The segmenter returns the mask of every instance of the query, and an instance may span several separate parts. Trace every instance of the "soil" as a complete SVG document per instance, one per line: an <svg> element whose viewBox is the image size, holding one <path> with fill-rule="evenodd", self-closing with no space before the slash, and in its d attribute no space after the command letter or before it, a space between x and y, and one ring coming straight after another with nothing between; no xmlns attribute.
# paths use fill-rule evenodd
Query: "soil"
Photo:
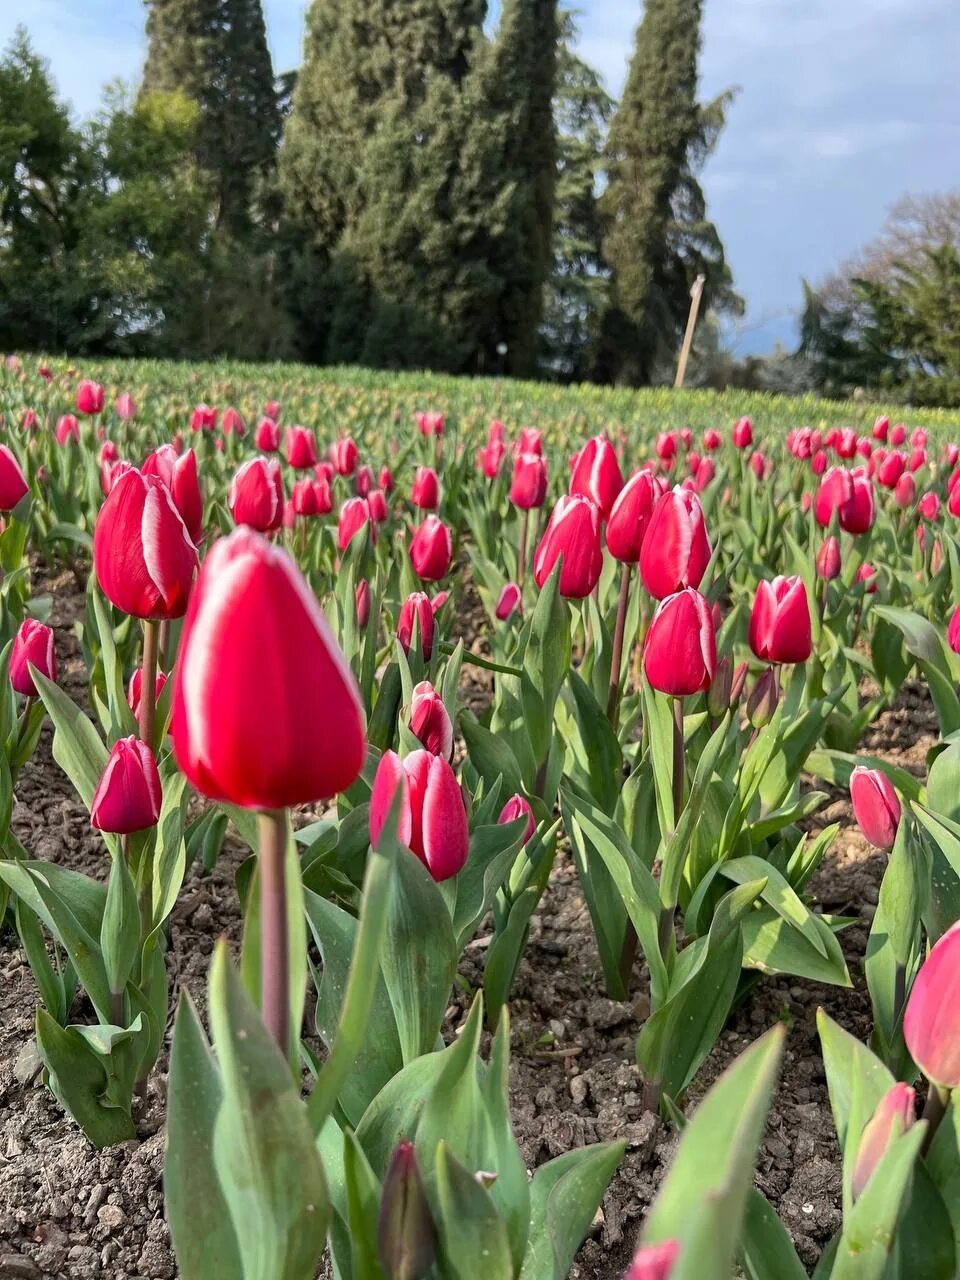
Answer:
<svg viewBox="0 0 960 1280"><path fill-rule="evenodd" d="M516 1135L529 1168L583 1143L624 1138L629 1147L570 1275L573 1280L621 1280L634 1248L643 1216L669 1164L677 1140L668 1127L644 1108L633 1046L647 1007L641 993L625 1004L606 999L590 923L571 859L562 850L550 885L536 917L511 1004L512 1044L511 1094ZM0 944L0 1279L172 1278L176 1271L164 1220L161 1182L165 1078L165 1055L137 1114L139 1137L115 1149L96 1152L42 1084L31 1038L38 993L15 934L6 930ZM865 1040L870 1032L870 1010L860 964L885 862L858 834L845 794L837 792L815 823L840 822L841 832L810 888L824 911L858 916L861 921L840 936L855 985L849 991L776 978L761 982L734 1015L688 1095L692 1106L733 1057L778 1020L789 1027L786 1054L758 1163L757 1182L787 1225L808 1268L840 1225L840 1169L815 1026L816 1009L823 1003L844 1027ZM21 773L13 819L14 831L33 855L105 877L103 845L90 829L85 808L50 755L50 730L45 729L35 758ZM171 920L170 979L172 997L185 985L203 1009L207 965L217 935L239 941L240 916L233 878L243 852L228 847L209 877L191 867ZM864 749L923 774L926 751L937 740L936 720L923 687L910 685L869 732ZM85 700L86 674L71 627L83 610L83 589L71 572L50 580L62 684L77 701ZM482 705L489 684L488 673L465 667L467 705ZM482 938L464 956L462 974L471 988L481 980ZM453 1035L466 1012L467 995L456 995L445 1031ZM480 651L480 632L470 616L463 619L469 647Z"/></svg>

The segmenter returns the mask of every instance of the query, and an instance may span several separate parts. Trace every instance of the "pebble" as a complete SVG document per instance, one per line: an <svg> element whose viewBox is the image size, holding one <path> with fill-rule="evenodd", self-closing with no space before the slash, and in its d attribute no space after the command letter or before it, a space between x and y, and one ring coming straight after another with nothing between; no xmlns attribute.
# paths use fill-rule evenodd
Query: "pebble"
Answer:
<svg viewBox="0 0 960 1280"><path fill-rule="evenodd" d="M101 1206L97 1212L97 1219L100 1225L108 1232L120 1229L126 1221L126 1215L120 1206L108 1203Z"/></svg>
<svg viewBox="0 0 960 1280"><path fill-rule="evenodd" d="M7 1280L41 1280L42 1273L37 1265L30 1259L18 1253L10 1253L0 1254L0 1276Z"/></svg>
<svg viewBox="0 0 960 1280"><path fill-rule="evenodd" d="M13 1073L16 1080L25 1087L31 1084L39 1075L43 1067L43 1063L34 1040L30 1039L22 1047L14 1065Z"/></svg>

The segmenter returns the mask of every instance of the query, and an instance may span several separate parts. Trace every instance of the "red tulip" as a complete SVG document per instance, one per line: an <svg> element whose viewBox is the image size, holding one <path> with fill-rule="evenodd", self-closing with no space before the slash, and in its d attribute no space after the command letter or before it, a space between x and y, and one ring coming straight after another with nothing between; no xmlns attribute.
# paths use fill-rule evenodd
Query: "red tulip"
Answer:
<svg viewBox="0 0 960 1280"><path fill-rule="evenodd" d="M520 429L518 452L542 455L543 449L543 432L536 428L525 427Z"/></svg>
<svg viewBox="0 0 960 1280"><path fill-rule="evenodd" d="M536 829L536 820L530 803L523 795L515 794L504 805L497 820L499 825L507 825L523 817L527 819L521 844L526 845L535 833Z"/></svg>
<svg viewBox="0 0 960 1280"><path fill-rule="evenodd" d="M614 503L624 484L622 473L613 446L605 436L598 436L588 441L577 457L570 484L570 494L588 498L600 509L605 519L610 513Z"/></svg>
<svg viewBox="0 0 960 1280"><path fill-rule="evenodd" d="M439 504L439 481L436 471L430 466L418 466L412 486L411 497L412 504L422 510L435 511Z"/></svg>
<svg viewBox="0 0 960 1280"><path fill-rule="evenodd" d="M874 594L877 589L877 585L875 581L877 571L870 563L864 562L857 569L856 580L859 583L868 583L865 591L869 594Z"/></svg>
<svg viewBox="0 0 960 1280"><path fill-rule="evenodd" d="M33 666L47 679L55 681L57 677L57 664L54 643L54 633L50 627L32 618L26 618L20 625L11 648L9 663L9 680L14 690L26 697L37 697L37 690L29 667Z"/></svg>
<svg viewBox="0 0 960 1280"><path fill-rule="evenodd" d="M713 428L709 428L704 431L702 439L704 449L708 452L713 452L722 446L722 437L720 432Z"/></svg>
<svg viewBox="0 0 960 1280"><path fill-rule="evenodd" d="M8 446L0 444L0 511L12 511L30 490L17 459Z"/></svg>
<svg viewBox="0 0 960 1280"><path fill-rule="evenodd" d="M443 436L445 428L445 419L444 414L437 412L420 412L415 413L415 420L420 433L425 436Z"/></svg>
<svg viewBox="0 0 960 1280"><path fill-rule="evenodd" d="M254 436L255 447L260 451L265 453L278 451L280 443L280 430L278 424L269 417L264 417L258 422Z"/></svg>
<svg viewBox="0 0 960 1280"><path fill-rule="evenodd" d="M360 772L366 753L363 708L353 676L329 629L322 608L289 555L243 527L215 543L203 565L183 628L178 659L171 728L176 761L193 786L208 797L250 808L274 810L325 799L350 786Z"/></svg>
<svg viewBox="0 0 960 1280"><path fill-rule="evenodd" d="M836 443L836 451L841 458L850 459L855 456L857 448L857 438L855 433L852 428L844 428L839 433Z"/></svg>
<svg viewBox="0 0 960 1280"><path fill-rule="evenodd" d="M927 1078L940 1087L950 1089L960 1086L960 922L952 925L933 947L920 969L910 991L903 1022L904 1038L911 1057Z"/></svg>
<svg viewBox="0 0 960 1280"><path fill-rule="evenodd" d="M80 435L78 419L72 414L64 414L58 419L55 430L55 438L58 445L63 448L70 440L79 443Z"/></svg>
<svg viewBox="0 0 960 1280"><path fill-rule="evenodd" d="M954 467L960 459L960 446L955 443L948 443L944 449L944 460L948 466Z"/></svg>
<svg viewBox="0 0 960 1280"><path fill-rule="evenodd" d="M913 449L908 460L908 467L909 471L914 473L927 464L928 458L927 452L925 448L918 447Z"/></svg>
<svg viewBox="0 0 960 1280"><path fill-rule="evenodd" d="M144 619L173 619L184 615L198 563L197 550L166 486L158 479L131 468L116 480L97 517L93 543L94 565L100 589L119 610Z"/></svg>
<svg viewBox="0 0 960 1280"><path fill-rule="evenodd" d="M759 480L763 480L766 472L766 460L763 454L758 450L752 453L749 460L750 466L755 476Z"/></svg>
<svg viewBox="0 0 960 1280"><path fill-rule="evenodd" d="M850 472L835 466L825 474L818 490L814 504L814 513L819 524L824 527L828 526L836 510L841 529L852 534L859 534L868 531L874 520L874 500L872 484L861 468Z"/></svg>
<svg viewBox="0 0 960 1280"><path fill-rule="evenodd" d="M677 450L677 442L676 438L672 432L662 432L658 434L655 443L655 450L657 457L664 461L670 461L676 456Z"/></svg>
<svg viewBox="0 0 960 1280"><path fill-rule="evenodd" d="M117 415L121 420L132 420L136 414L136 407L135 402L132 396L129 392L123 392L117 398L115 407Z"/></svg>
<svg viewBox="0 0 960 1280"><path fill-rule="evenodd" d="M642 546L655 504L663 491L663 484L648 471L641 470L634 474L627 482L614 503L606 529L606 546L615 559L624 563L635 564L639 562Z"/></svg>
<svg viewBox="0 0 960 1280"><path fill-rule="evenodd" d="M732 430L732 440L734 445L739 449L744 449L750 447L753 442L753 431L752 422L749 417L742 417L735 424Z"/></svg>
<svg viewBox="0 0 960 1280"><path fill-rule="evenodd" d="M228 407L224 412L221 421L221 430L224 435L234 435L242 438L246 433L246 425L242 416L234 407Z"/></svg>
<svg viewBox="0 0 960 1280"><path fill-rule="evenodd" d="M671 1239L660 1244L642 1245L636 1254L623 1280L668 1280L680 1250L679 1242Z"/></svg>
<svg viewBox="0 0 960 1280"><path fill-rule="evenodd" d="M453 725L442 699L430 682L425 680L414 686L411 700L409 722L410 730L426 750L449 760L453 753Z"/></svg>
<svg viewBox="0 0 960 1280"><path fill-rule="evenodd" d="M315 438L312 432L303 426L287 426L285 434L285 452L287 464L296 469L304 469L311 468L317 463L317 451Z"/></svg>
<svg viewBox="0 0 960 1280"><path fill-rule="evenodd" d="M880 485L893 489L906 469L906 460L902 453L894 451L884 457L877 470L877 478Z"/></svg>
<svg viewBox="0 0 960 1280"><path fill-rule="evenodd" d="M162 801L162 788L156 761L149 745L133 736L115 742L94 794L91 806L91 825L100 831L124 835L154 827L159 820Z"/></svg>
<svg viewBox="0 0 960 1280"><path fill-rule="evenodd" d="M127 702L135 718L139 721L142 693L143 667L137 667L129 682L127 692ZM157 671L155 681L155 697L158 702L168 678L164 672Z"/></svg>
<svg viewBox="0 0 960 1280"><path fill-rule="evenodd" d="M896 484L894 491L894 499L897 505L903 509L913 506L916 499L916 484L914 476L909 472L902 474Z"/></svg>
<svg viewBox="0 0 960 1280"><path fill-rule="evenodd" d="M901 816L901 805L895 789L886 774L879 770L858 766L851 773L850 788L851 803L857 823L868 842L878 848L889 849L894 845Z"/></svg>
<svg viewBox="0 0 960 1280"><path fill-rule="evenodd" d="M498 475L506 450L502 441L494 440L486 446L479 448L476 452L477 469L484 474L486 478L493 479Z"/></svg>
<svg viewBox="0 0 960 1280"><path fill-rule="evenodd" d="M156 476L167 488L192 540L199 541L203 525L203 500L199 483L196 455L191 448L178 455L173 445L164 444L145 459L142 469L143 474Z"/></svg>
<svg viewBox="0 0 960 1280"><path fill-rule="evenodd" d="M715 465L712 457L705 457L700 460L694 479L696 491L699 493L704 491L713 479L715 474Z"/></svg>
<svg viewBox="0 0 960 1280"><path fill-rule="evenodd" d="M839 542L837 538L831 535L825 539L816 557L816 568L817 576L826 580L832 580L839 576L841 569L841 555Z"/></svg>
<svg viewBox="0 0 960 1280"><path fill-rule="evenodd" d="M502 421L495 419L491 421L488 431L488 442L498 441L503 442L505 438L506 428Z"/></svg>
<svg viewBox="0 0 960 1280"><path fill-rule="evenodd" d="M903 423L898 423L893 426L890 433L890 441L894 446L898 446L904 443L906 439L906 429Z"/></svg>
<svg viewBox="0 0 960 1280"><path fill-rule="evenodd" d="M872 435L874 439L881 441L886 442L890 425L889 420L886 416L881 416L876 419L872 429Z"/></svg>
<svg viewBox="0 0 960 1280"><path fill-rule="evenodd" d="M428 515L414 533L410 543L409 553L414 570L423 581L440 581L449 570L452 557L452 538L450 528L435 515Z"/></svg>
<svg viewBox="0 0 960 1280"><path fill-rule="evenodd" d="M371 603L371 596L369 582L365 579L360 579L355 588L355 597L356 619L358 627L362 630L366 629L369 620Z"/></svg>
<svg viewBox="0 0 960 1280"><path fill-rule="evenodd" d="M368 497L373 487L373 476L371 468L367 465L362 465L357 468L354 478L354 489L357 496L364 497Z"/></svg>
<svg viewBox="0 0 960 1280"><path fill-rule="evenodd" d="M960 515L960 484L952 484L948 491L948 495L947 508L949 513L954 516Z"/></svg>
<svg viewBox="0 0 960 1280"><path fill-rule="evenodd" d="M761 581L758 586L749 624L748 637L752 650L758 658L774 663L796 663L805 661L811 654L811 622L806 588L800 576L789 577L779 576L770 581Z"/></svg>
<svg viewBox="0 0 960 1280"><path fill-rule="evenodd" d="M651 686L658 691L676 697L685 697L708 689L716 673L716 640L713 620L708 603L701 594L690 586L663 599L656 610L644 643L643 659L644 671Z"/></svg>
<svg viewBox="0 0 960 1280"><path fill-rule="evenodd" d="M814 475L818 476L822 476L826 470L828 465L828 456L824 450L820 449L812 453L811 458L811 469ZM804 496L809 497L806 493Z"/></svg>
<svg viewBox="0 0 960 1280"><path fill-rule="evenodd" d="M514 506L522 510L539 509L545 501L548 481L546 461L540 454L522 452L517 454L514 460L512 480L509 497Z"/></svg>
<svg viewBox="0 0 960 1280"><path fill-rule="evenodd" d="M291 495L292 508L296 516L311 517L319 514L319 509L316 490L316 482L307 478L299 481L294 484Z"/></svg>
<svg viewBox="0 0 960 1280"><path fill-rule="evenodd" d="M916 1096L914 1089L905 1083L897 1082L886 1092L863 1130L859 1140L852 1176L852 1191L854 1201L861 1196L877 1166L893 1141L900 1137L912 1127L916 1118L915 1108Z"/></svg>
<svg viewBox="0 0 960 1280"><path fill-rule="evenodd" d="M522 593L517 583L509 582L504 585L501 591L495 609L495 613L498 620L505 621L511 617L516 610L519 617L522 613Z"/></svg>
<svg viewBox="0 0 960 1280"><path fill-rule="evenodd" d="M435 614L428 597L423 592L415 592L408 597L401 608L397 626L397 634L398 640L405 653L409 653L413 644L414 627L416 626L419 636L419 645L425 661L429 661L433 650L435 627Z"/></svg>
<svg viewBox="0 0 960 1280"><path fill-rule="evenodd" d="M383 466L379 472L378 481L378 486L385 494L389 494L393 492L395 485L394 478L391 471L387 466Z"/></svg>
<svg viewBox="0 0 960 1280"><path fill-rule="evenodd" d="M228 492L228 504L236 525L244 525L263 533L274 531L280 527L283 517L284 494L279 463L275 460L257 456L242 464L233 477Z"/></svg>
<svg viewBox="0 0 960 1280"><path fill-rule="evenodd" d="M365 529L372 540L375 539L375 527L371 521L369 505L365 499L354 497L345 501L340 512L338 524L338 545L341 552L345 550L356 535Z"/></svg>
<svg viewBox="0 0 960 1280"><path fill-rule="evenodd" d="M923 494L918 503L918 511L925 519L932 523L938 519L940 511L940 499L937 493L931 490Z"/></svg>
<svg viewBox="0 0 960 1280"><path fill-rule="evenodd" d="M278 422L281 412L281 405L279 401L275 400L268 400L264 406L263 412L264 416Z"/></svg>
<svg viewBox="0 0 960 1280"><path fill-rule="evenodd" d="M336 440L330 447L329 453L332 464L337 474L348 476L353 474L357 464L359 455L358 447L350 436Z"/></svg>
<svg viewBox="0 0 960 1280"><path fill-rule="evenodd" d="M196 431L211 431L215 429L218 415L217 409L202 403L195 407L191 419L191 430Z"/></svg>
<svg viewBox="0 0 960 1280"><path fill-rule="evenodd" d="M953 610L948 626L947 637L949 646L955 653L960 654L960 603Z"/></svg>
<svg viewBox="0 0 960 1280"><path fill-rule="evenodd" d="M432 611L435 617L437 616L450 597L450 591L440 591L434 596L430 602Z"/></svg>
<svg viewBox="0 0 960 1280"><path fill-rule="evenodd" d="M75 403L77 411L82 414L90 416L102 413L105 397L103 385L90 380L83 380L78 386Z"/></svg>
<svg viewBox="0 0 960 1280"><path fill-rule="evenodd" d="M687 587L698 587L706 570L711 554L702 507L696 494L678 487L662 494L656 502L642 546L640 558L640 572L645 587L655 599L662 599Z"/></svg>
<svg viewBox="0 0 960 1280"><path fill-rule="evenodd" d="M562 562L559 584L560 594L566 598L582 599L594 589L602 572L603 557L601 542L601 513L598 507L585 496L562 496L555 506L534 556L534 576L538 587L543 587L561 556Z"/></svg>
<svg viewBox="0 0 960 1280"><path fill-rule="evenodd" d="M393 751L384 752L376 772L370 802L370 843L376 846L389 814L398 788L402 796L398 837L421 860L435 881L441 882L457 874L466 862L469 850L469 833L462 792L448 760L425 750L417 750L403 760Z"/></svg>

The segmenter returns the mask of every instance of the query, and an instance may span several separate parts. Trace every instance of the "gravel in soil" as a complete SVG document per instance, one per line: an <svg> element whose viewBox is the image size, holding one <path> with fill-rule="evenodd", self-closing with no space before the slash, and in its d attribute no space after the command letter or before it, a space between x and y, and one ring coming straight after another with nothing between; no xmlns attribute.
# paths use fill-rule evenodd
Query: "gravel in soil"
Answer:
<svg viewBox="0 0 960 1280"><path fill-rule="evenodd" d="M606 999L589 919L570 858L562 853L535 919L511 1004L513 1054L510 1094L517 1137L529 1168L587 1142L624 1139L629 1147L570 1275L573 1280L619 1280L629 1262L645 1210L669 1166L677 1138L642 1105L642 1083L634 1061L634 1042L648 1007L641 987L629 1003ZM0 1277L126 1280L174 1277L176 1270L163 1217L161 1176L166 1055L137 1115L138 1138L110 1151L95 1152L42 1084L31 1038L37 991L15 935L6 931L0 945ZM735 1055L778 1020L790 1028L783 1068L758 1162L757 1182L788 1226L804 1262L811 1267L840 1223L840 1169L815 1026L816 1009L822 1004L851 1032L866 1039L871 1017L860 965L885 859L867 846L855 827L846 797L838 791L816 822L840 822L841 832L810 888L825 911L861 917L841 938L855 985L846 991L783 979L763 980L736 1011L689 1094L691 1106ZM89 827L86 810L50 756L50 730L45 728L36 757L21 773L13 819L15 832L33 855L105 877L103 847ZM171 922L168 962L172 997L185 986L203 1009L207 965L217 935L239 941L240 915L233 879L243 851L228 848L208 878L191 867ZM873 725L863 749L923 774L925 753L936 739L936 721L923 688L909 684L895 707ZM72 573L51 581L62 684L78 702L85 698L85 672L71 628L84 602ZM478 986L482 974L483 938L467 951L461 968L466 987ZM452 1004L445 1033L452 1035L465 1015L468 997L460 991ZM487 684L481 672L467 700L481 706Z"/></svg>

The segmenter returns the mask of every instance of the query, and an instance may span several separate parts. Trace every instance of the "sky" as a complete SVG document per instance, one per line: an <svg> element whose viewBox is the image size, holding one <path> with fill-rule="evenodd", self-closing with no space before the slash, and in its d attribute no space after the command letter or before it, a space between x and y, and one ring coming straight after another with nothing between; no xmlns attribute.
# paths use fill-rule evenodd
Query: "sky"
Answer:
<svg viewBox="0 0 960 1280"><path fill-rule="evenodd" d="M802 276L817 282L879 232L888 206L902 194L940 191L960 186L960 103L955 66L960 45L960 0L705 0L701 92L705 98L732 87L739 89L726 128L703 174L703 188L748 312L729 339L739 355L767 352L777 340L794 346ZM19 22L27 27L36 49L48 59L59 90L81 117L97 109L103 84L117 78L135 80L142 61L144 11L140 0L0 0L0 43L5 44ZM641 9L640 0L577 0L581 55L600 71L614 95L622 86ZM263 0L275 68L280 71L299 65L305 0Z"/></svg>

